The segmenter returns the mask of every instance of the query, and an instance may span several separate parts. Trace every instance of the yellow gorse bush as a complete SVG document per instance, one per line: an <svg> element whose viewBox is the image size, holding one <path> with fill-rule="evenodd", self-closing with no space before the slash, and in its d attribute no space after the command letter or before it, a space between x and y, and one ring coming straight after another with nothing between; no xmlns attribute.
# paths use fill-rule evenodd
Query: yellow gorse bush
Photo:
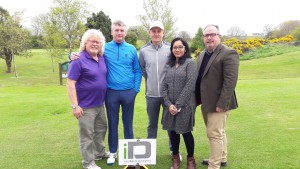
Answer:
<svg viewBox="0 0 300 169"><path fill-rule="evenodd" d="M292 35L288 35L283 37L271 39L270 38L269 43L281 43L290 42L295 40L293 36Z"/></svg>
<svg viewBox="0 0 300 169"><path fill-rule="evenodd" d="M202 49L198 48L194 51L195 55L195 57L196 59L199 55L201 51L201 50Z"/></svg>
<svg viewBox="0 0 300 169"><path fill-rule="evenodd" d="M232 38L224 40L223 43L224 44L236 50L238 54L243 55L243 53L247 51L257 49L255 48L261 47L266 44L277 43L283 43L290 42L294 41L294 37L290 35L289 35L282 37L278 38L270 39L269 40L261 38L252 38L244 40L240 40L236 38Z"/></svg>
<svg viewBox="0 0 300 169"><path fill-rule="evenodd" d="M230 38L223 41L223 45L224 44L236 50L238 54L243 55L243 53L247 51L254 50L259 47L262 47L263 45L275 43L282 43L291 42L295 40L295 39L292 35L288 35L283 37L270 39L266 39L255 37L257 38L251 38L244 40L240 40L236 38ZM201 51L201 49L199 48L193 53L195 53L195 57L199 57L198 56Z"/></svg>

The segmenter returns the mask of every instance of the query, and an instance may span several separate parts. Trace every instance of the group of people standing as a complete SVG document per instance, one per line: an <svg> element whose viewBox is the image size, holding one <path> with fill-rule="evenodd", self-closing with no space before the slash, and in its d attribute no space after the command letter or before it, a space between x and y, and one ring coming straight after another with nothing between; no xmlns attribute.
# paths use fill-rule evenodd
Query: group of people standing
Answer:
<svg viewBox="0 0 300 169"><path fill-rule="evenodd" d="M208 165L208 169L214 169L227 165L227 142L225 128L226 121L230 110L237 108L237 103L235 95L235 87L237 82L239 62L239 56L235 50L227 47L221 43L221 36L217 25L209 25L205 27L203 34L206 49L199 55L197 63L192 59L188 43L182 38L174 38L170 44L163 41L164 27L161 22L155 21L150 24L149 33L151 41L141 48L138 56L134 46L125 42L126 26L122 21L114 21L111 27L112 41L105 44L105 38L99 30L91 29L85 32L81 41L79 53L72 53L68 72L67 87L69 97L72 107L73 115L78 119L80 147L82 158L83 167L87 169L102 169L94 162L103 158L107 158L107 164L113 165L117 156L119 113L121 105L125 139L134 139L132 124L133 120L135 96L139 92L142 76L144 77L146 86L146 100L148 119L147 138L157 138L157 134L160 108L163 108L161 123L164 130L168 130L169 140L169 145L172 157L171 169L178 169L181 162L181 156L179 152L180 135L183 136L187 152L187 169L194 169L196 165L194 154L194 138L192 133L195 122L195 114L196 106L201 104L202 113L210 146L210 156L208 160L203 160L203 164ZM109 153L105 151L104 139L107 131L107 120L108 122L108 137Z"/></svg>

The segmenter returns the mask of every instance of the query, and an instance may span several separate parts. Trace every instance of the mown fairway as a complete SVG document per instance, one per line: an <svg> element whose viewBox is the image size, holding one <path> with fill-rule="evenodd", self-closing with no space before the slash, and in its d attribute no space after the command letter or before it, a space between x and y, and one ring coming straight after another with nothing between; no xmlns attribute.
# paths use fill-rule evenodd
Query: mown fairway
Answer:
<svg viewBox="0 0 300 169"><path fill-rule="evenodd" d="M4 60L0 59L0 169L12 169L16 168L29 169L81 169L81 156L79 150L77 121L72 115L65 85L59 86L58 63L55 64L55 72L52 72L51 61L44 50L32 50L32 58L16 57L15 59L19 78L15 78L13 74L4 73L6 69ZM229 152L227 169L286 169L299 168L300 163L300 61L300 51L260 59L241 61L237 93L240 108L231 112L227 125ZM198 107L196 118L196 125L194 130L195 144L195 155L197 168L208 168L200 164L203 158L207 158L209 153L208 144L202 118ZM141 90L137 97L135 108L134 129L136 138L146 138L147 119L143 83ZM157 166L147 166L152 169L168 169L171 162L171 158L168 146L168 138L166 132L162 130L160 125L157 143ZM182 138L180 149L183 158L181 168L186 168L186 151ZM104 169L119 169L124 167L116 165L107 167L106 160L96 163ZM122 124L120 120L119 132L120 138L123 138Z"/></svg>

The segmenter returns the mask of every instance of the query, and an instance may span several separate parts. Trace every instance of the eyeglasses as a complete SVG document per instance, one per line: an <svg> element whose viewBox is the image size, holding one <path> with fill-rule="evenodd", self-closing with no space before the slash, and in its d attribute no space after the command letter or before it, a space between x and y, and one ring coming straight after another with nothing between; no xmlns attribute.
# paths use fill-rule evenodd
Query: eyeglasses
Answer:
<svg viewBox="0 0 300 169"><path fill-rule="evenodd" d="M180 49L178 50L182 50L186 47L184 46L175 46L171 49L175 50Z"/></svg>
<svg viewBox="0 0 300 169"><path fill-rule="evenodd" d="M212 33L210 34L204 34L203 37L208 38L209 37L213 38L218 35L220 35L216 33Z"/></svg>
<svg viewBox="0 0 300 169"><path fill-rule="evenodd" d="M89 43L90 41L90 43L98 45L102 43L99 41L92 40L88 40Z"/></svg>

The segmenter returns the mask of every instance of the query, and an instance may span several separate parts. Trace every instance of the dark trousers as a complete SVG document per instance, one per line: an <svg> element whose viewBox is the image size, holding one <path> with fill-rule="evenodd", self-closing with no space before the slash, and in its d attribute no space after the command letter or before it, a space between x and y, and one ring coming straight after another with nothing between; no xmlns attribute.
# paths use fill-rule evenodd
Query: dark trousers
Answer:
<svg viewBox="0 0 300 169"><path fill-rule="evenodd" d="M194 138L192 133L190 132L182 134L185 142L185 144L187 151L187 156L189 157L193 157L194 153ZM173 151L173 155L175 155L179 153L180 138L180 134L178 134L174 131L170 131L171 136L171 140Z"/></svg>
<svg viewBox="0 0 300 169"><path fill-rule="evenodd" d="M147 138L157 138L158 123L160 111L161 106L162 107L164 107L164 101L162 97L150 97L146 96L147 109L148 119L149 120L147 130L148 134ZM170 151L172 151L172 147L170 139L169 140L169 145ZM168 130L168 135L170 138L170 133Z"/></svg>
<svg viewBox="0 0 300 169"><path fill-rule="evenodd" d="M163 107L163 98L161 97L148 97L147 95L146 99L147 105L147 112L149 121L147 129L148 134L147 138L157 138L158 121L159 119L160 109L162 105Z"/></svg>
<svg viewBox="0 0 300 169"><path fill-rule="evenodd" d="M122 118L124 130L124 135L125 139L132 139L134 138L133 131L133 122L134 106L135 98L137 93L134 89L124 90L117 90L107 89L106 97L105 102L107 112L108 126L108 139L109 149L111 153L115 153L117 152L118 144L118 131L119 117L120 105L122 109Z"/></svg>

